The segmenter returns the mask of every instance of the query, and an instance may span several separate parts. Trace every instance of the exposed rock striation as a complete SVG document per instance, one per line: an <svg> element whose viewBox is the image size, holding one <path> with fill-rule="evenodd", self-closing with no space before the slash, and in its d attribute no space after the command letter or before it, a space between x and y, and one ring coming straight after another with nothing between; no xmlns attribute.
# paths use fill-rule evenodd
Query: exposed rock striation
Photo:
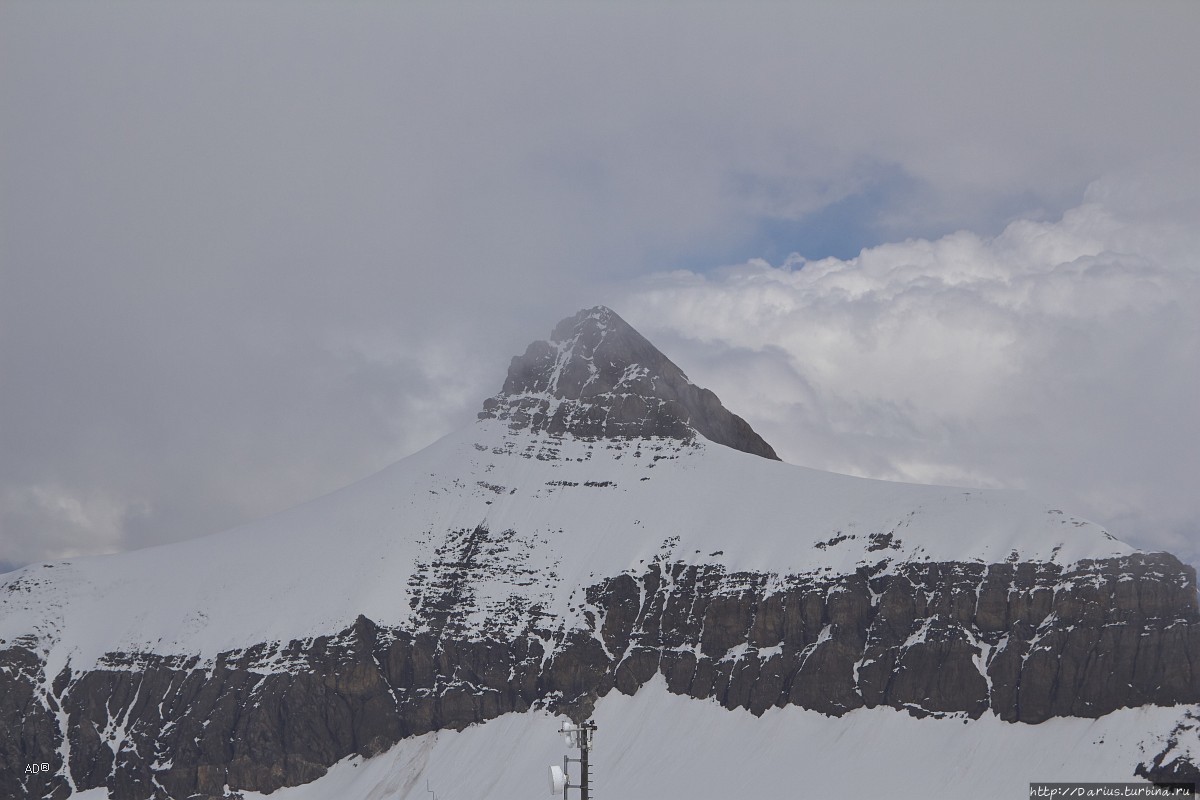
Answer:
<svg viewBox="0 0 1200 800"><path fill-rule="evenodd" d="M664 437L689 440L698 432L711 441L777 461L775 451L742 418L728 411L712 391L697 386L671 361L613 311L600 305L564 319L556 326L549 341L537 341L529 345L524 355L513 359L501 393L485 401L479 417L506 420L513 431L525 429L588 439Z"/></svg>
<svg viewBox="0 0 1200 800"><path fill-rule="evenodd" d="M1077 564L1070 571L1053 564L881 564L841 577L732 573L719 566L661 560L587 587L584 627L567 629L539 615L518 638L472 637L462 625L472 557L446 562L441 590L425 592L418 611L422 632L381 628L364 617L338 635L223 654L214 664L144 653L113 653L103 669L56 675L46 696L37 653L17 645L0 653L7 686L0 708L6 739L20 744L7 755L0 781L6 796L66 797L66 771L78 789L106 786L114 798L226 797L224 787L264 792L313 780L346 755L375 755L403 737L456 728L541 705L584 718L597 698L613 690L631 693L660 673L670 691L760 713L774 706L795 705L835 716L863 706L889 706L921 716L962 712L974 718L990 711L1006 720L1036 723L1057 716L1097 717L1122 707L1200 702L1200 628L1194 571L1165 553ZM1138 769L1153 776L1190 774L1191 764L1166 752ZM28 782L19 772L22 759L52 761L56 772ZM70 763L59 760L59 713L64 717ZM102 735L116 726L124 735L115 751Z"/></svg>

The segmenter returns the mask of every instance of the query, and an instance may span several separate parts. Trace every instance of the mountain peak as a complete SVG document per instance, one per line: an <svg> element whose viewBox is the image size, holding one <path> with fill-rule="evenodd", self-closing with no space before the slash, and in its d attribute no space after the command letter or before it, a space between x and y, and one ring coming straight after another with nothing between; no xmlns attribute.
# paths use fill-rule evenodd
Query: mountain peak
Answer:
<svg viewBox="0 0 1200 800"><path fill-rule="evenodd" d="M512 431L526 429L590 439L665 437L688 441L698 433L711 441L766 458L779 460L773 449L743 419L725 409L715 394L690 382L684 372L610 308L595 305L557 323L549 339L531 343L524 354L513 359L501 393L485 401L479 418L507 420Z"/></svg>

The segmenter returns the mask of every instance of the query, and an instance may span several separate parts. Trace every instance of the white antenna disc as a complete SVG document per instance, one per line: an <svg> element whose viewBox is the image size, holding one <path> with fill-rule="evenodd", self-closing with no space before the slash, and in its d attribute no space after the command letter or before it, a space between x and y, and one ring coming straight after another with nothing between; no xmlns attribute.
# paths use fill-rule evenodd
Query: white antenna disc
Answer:
<svg viewBox="0 0 1200 800"><path fill-rule="evenodd" d="M549 768L549 776L551 791L551 795L565 795L566 776L561 767L551 765Z"/></svg>

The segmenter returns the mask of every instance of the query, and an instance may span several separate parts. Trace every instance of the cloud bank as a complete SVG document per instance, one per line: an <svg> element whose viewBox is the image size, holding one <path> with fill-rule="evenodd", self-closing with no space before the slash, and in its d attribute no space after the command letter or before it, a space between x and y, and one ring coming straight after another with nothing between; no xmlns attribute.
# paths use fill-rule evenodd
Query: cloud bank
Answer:
<svg viewBox="0 0 1200 800"><path fill-rule="evenodd" d="M606 301L641 327L699 381L710 384L793 460L883 476L1065 487L1120 532L1190 525L1196 515L1182 480L1197 439L1178 399L1196 388L1179 362L1194 355L1186 259L1194 250L1195 131L1200 130L1199 3L1082 3L508 4L141 2L59 4L9 0L0 13L0 565L134 548L220 530L339 488L471 420L476 404L500 386L508 359L575 309Z"/></svg>
<svg viewBox="0 0 1200 800"><path fill-rule="evenodd" d="M1200 195L1172 197L1160 181L1152 193L1116 179L1090 186L1084 203L1054 222L1014 221L994 238L961 231L934 240L914 239L868 248L855 258L807 260L797 254L776 267L758 259L703 275L681 270L648 277L624 299L629 318L691 367L691 375L756 424L787 461L864 476L917 482L1025 488L1102 522L1137 545L1200 560L1200 507L1191 488L1199 472L1200 324Z"/></svg>

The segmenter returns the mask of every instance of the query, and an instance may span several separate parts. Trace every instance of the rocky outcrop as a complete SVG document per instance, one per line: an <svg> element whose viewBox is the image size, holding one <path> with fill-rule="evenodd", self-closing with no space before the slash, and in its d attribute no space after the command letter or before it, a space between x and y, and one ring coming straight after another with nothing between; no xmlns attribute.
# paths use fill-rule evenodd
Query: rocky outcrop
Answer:
<svg viewBox="0 0 1200 800"><path fill-rule="evenodd" d="M795 705L835 716L863 706L889 706L918 715L993 713L1006 720L1034 723L1058 716L1096 717L1125 706L1200 702L1200 629L1194 571L1164 553L1081 563L1068 570L1047 563L880 563L843 576L730 573L720 566L661 560L588 586L579 626L566 626L536 612L520 637L476 635L452 622L463 595L450 579L424 592L416 630L383 629L364 617L337 635L225 653L212 663L148 654L113 653L100 668L46 677L38 653L20 644L0 653L5 685L0 711L6 743L0 792L11 797L64 797L70 780L80 789L106 785L113 798L226 797L225 788L265 792L313 780L348 754L375 755L400 739L440 729L458 729L509 712L544 706L584 718L597 698L614 690L630 694L660 673L671 691L760 714L774 706ZM1152 776L1186 775L1195 766L1168 753L1138 769ZM464 552L485 539L478 528L454 539ZM25 763L52 763L50 774L25 775ZM68 764L58 757L64 733ZM448 555L444 574L456 573Z"/></svg>
<svg viewBox="0 0 1200 800"><path fill-rule="evenodd" d="M1052 564L906 564L892 570L885 563L832 579L797 576L782 579L756 574L726 574L709 566L656 565L640 577L617 577L595 591L606 612L601 631L608 651L618 655L614 668L617 689L630 692L658 671L673 691L761 713L770 706L793 704L835 715L862 706L888 705L921 715L963 712L976 717L989 710L1006 720L1034 723L1056 716L1097 717L1122 707L1197 702L1200 691L1200 619L1197 614L1194 571L1166 554L1080 563L1067 572ZM631 608L635 597L647 597L635 614Z"/></svg>
<svg viewBox="0 0 1200 800"><path fill-rule="evenodd" d="M0 651L0 796L8 797L65 798L70 791L62 777L64 765L59 753L62 737L56 718L60 708L59 701L49 689L40 654L36 650L36 638L28 637Z"/></svg>
<svg viewBox="0 0 1200 800"><path fill-rule="evenodd" d="M1196 762L1187 741L1195 741L1197 730L1200 726L1200 720L1194 712L1188 711L1169 734L1162 750L1154 755L1148 762L1139 763L1135 769L1135 774L1157 784L1184 783L1200 786L1200 766Z"/></svg>
<svg viewBox="0 0 1200 800"><path fill-rule="evenodd" d="M531 343L523 356L514 357L501 393L485 401L479 417L506 420L512 430L528 430L588 439L663 437L690 440L697 432L711 441L770 459L779 460L773 449L740 417L728 411L713 392L694 385L676 365L610 309L598 305L559 322L549 340Z"/></svg>

